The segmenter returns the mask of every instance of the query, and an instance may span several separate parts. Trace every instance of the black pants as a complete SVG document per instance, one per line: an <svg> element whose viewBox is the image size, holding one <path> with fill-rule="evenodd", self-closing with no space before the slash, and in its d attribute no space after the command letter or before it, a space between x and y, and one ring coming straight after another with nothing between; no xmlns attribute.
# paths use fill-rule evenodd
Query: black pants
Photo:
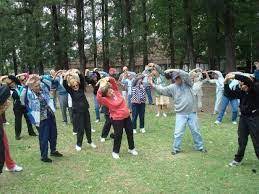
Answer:
<svg viewBox="0 0 259 194"><path fill-rule="evenodd" d="M128 118L121 120L112 120L112 124L114 129L114 139L113 152L118 153L120 152L121 143L123 132L123 130L124 128L127 136L128 144L129 149L131 150L135 148L134 143L133 131L131 119L129 116Z"/></svg>
<svg viewBox="0 0 259 194"><path fill-rule="evenodd" d="M26 111L25 109L21 109L15 110L14 108L15 122L15 133L16 137L20 137L21 133L22 125L22 117L23 115L26 121L29 135L32 135L36 133L34 131L32 125L30 122L28 115L27 116Z"/></svg>
<svg viewBox="0 0 259 194"><path fill-rule="evenodd" d="M110 115L108 114L103 115L105 116L105 121L102 131L101 137L103 138L107 138L107 137L109 133L111 128L112 122L110 118Z"/></svg>
<svg viewBox="0 0 259 194"><path fill-rule="evenodd" d="M84 134L85 132L86 134L86 135L88 143L92 143L91 134L91 129L90 114L88 110L85 112L73 112L73 124L74 128L77 132L77 144L80 148L82 145Z"/></svg>
<svg viewBox="0 0 259 194"><path fill-rule="evenodd" d="M259 159L259 120L258 116L246 117L241 115L238 128L238 141L239 147L236 155L235 156L235 161L240 162L241 162L244 156L246 147L248 140L248 136L250 135L254 147L255 153L258 159Z"/></svg>
<svg viewBox="0 0 259 194"><path fill-rule="evenodd" d="M140 125L140 129L144 128L145 111L145 103L138 104L136 103L132 103L132 119L133 129L136 129L137 127L137 119L139 116Z"/></svg>
<svg viewBox="0 0 259 194"><path fill-rule="evenodd" d="M3 132L2 123L0 123L0 173L1 175L2 171L5 161L5 150L3 140Z"/></svg>

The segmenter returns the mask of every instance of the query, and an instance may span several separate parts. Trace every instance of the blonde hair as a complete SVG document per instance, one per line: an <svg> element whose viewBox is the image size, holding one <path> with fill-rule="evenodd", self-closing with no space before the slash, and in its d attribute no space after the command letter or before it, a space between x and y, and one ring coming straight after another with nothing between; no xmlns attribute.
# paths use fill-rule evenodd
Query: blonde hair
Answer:
<svg viewBox="0 0 259 194"><path fill-rule="evenodd" d="M68 83L69 86L71 87L75 85L75 84L79 84L80 82L77 80L73 78L71 78Z"/></svg>
<svg viewBox="0 0 259 194"><path fill-rule="evenodd" d="M76 73L70 73L67 77L68 86L72 86L72 84L74 84L76 82L80 84L80 79L78 74Z"/></svg>

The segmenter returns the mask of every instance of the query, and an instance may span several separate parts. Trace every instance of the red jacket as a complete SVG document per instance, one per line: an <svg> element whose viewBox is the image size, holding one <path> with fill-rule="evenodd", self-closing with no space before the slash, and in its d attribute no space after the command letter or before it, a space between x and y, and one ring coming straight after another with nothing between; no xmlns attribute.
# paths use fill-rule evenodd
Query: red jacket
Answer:
<svg viewBox="0 0 259 194"><path fill-rule="evenodd" d="M111 87L114 91L114 97L103 97L101 92L100 89L98 90L97 95L97 100L99 103L100 104L105 106L109 109L110 115L110 117L114 120L122 120L129 117L130 115L130 113L126 103L119 90L116 82L114 78L110 77L109 80Z"/></svg>

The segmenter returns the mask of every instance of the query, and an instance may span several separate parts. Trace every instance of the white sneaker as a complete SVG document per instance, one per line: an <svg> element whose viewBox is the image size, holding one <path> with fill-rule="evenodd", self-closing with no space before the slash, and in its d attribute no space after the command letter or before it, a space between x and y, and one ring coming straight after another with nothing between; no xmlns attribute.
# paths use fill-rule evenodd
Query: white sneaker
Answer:
<svg viewBox="0 0 259 194"><path fill-rule="evenodd" d="M7 168L7 166L5 170L9 172L19 172L23 170L23 168L17 165L15 165L14 168L10 169Z"/></svg>
<svg viewBox="0 0 259 194"><path fill-rule="evenodd" d="M100 142L102 142L102 143L106 141L105 138L100 137Z"/></svg>
<svg viewBox="0 0 259 194"><path fill-rule="evenodd" d="M138 154L138 152L134 149L130 150L129 148L128 153L129 153L135 156L139 155Z"/></svg>
<svg viewBox="0 0 259 194"><path fill-rule="evenodd" d="M89 144L91 147L95 149L97 146L92 142L93 143Z"/></svg>
<svg viewBox="0 0 259 194"><path fill-rule="evenodd" d="M231 167L235 167L241 165L241 162L238 162L234 160L233 161L229 163L230 168Z"/></svg>
<svg viewBox="0 0 259 194"><path fill-rule="evenodd" d="M237 122L235 121L232 122L233 125L237 125Z"/></svg>
<svg viewBox="0 0 259 194"><path fill-rule="evenodd" d="M136 129L133 129L133 134L136 134L137 133Z"/></svg>
<svg viewBox="0 0 259 194"><path fill-rule="evenodd" d="M93 133L97 131L93 129L91 129L91 133L92 131Z"/></svg>
<svg viewBox="0 0 259 194"><path fill-rule="evenodd" d="M159 117L160 115L160 113L158 113L157 112L156 117Z"/></svg>
<svg viewBox="0 0 259 194"><path fill-rule="evenodd" d="M74 137L76 135L78 134L75 132L73 132Z"/></svg>
<svg viewBox="0 0 259 194"><path fill-rule="evenodd" d="M5 122L4 125L10 125L10 123L9 122Z"/></svg>
<svg viewBox="0 0 259 194"><path fill-rule="evenodd" d="M98 118L95 122L95 123L99 123L100 121Z"/></svg>
<svg viewBox="0 0 259 194"><path fill-rule="evenodd" d="M146 133L145 128L144 128L140 129L141 134L142 133L145 133L145 131Z"/></svg>
<svg viewBox="0 0 259 194"><path fill-rule="evenodd" d="M118 153L112 152L112 157L115 159L120 159L120 157Z"/></svg>
<svg viewBox="0 0 259 194"><path fill-rule="evenodd" d="M75 149L77 150L75 151L79 151L77 152L81 151L82 148L77 145L76 145Z"/></svg>
<svg viewBox="0 0 259 194"><path fill-rule="evenodd" d="M221 124L221 122L217 120L214 122L214 124L219 125Z"/></svg>
<svg viewBox="0 0 259 194"><path fill-rule="evenodd" d="M164 115L162 116L167 117L167 114L165 113L162 114Z"/></svg>

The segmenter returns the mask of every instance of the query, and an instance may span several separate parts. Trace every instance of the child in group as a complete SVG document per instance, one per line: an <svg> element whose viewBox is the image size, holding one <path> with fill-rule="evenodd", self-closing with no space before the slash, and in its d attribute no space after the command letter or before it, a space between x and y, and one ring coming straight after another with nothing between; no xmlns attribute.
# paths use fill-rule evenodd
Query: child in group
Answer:
<svg viewBox="0 0 259 194"><path fill-rule="evenodd" d="M7 136L4 130L3 125L2 113L6 111L6 109L10 106L10 102L8 100L11 94L9 88L6 86L0 86L0 173L1 175L4 164L6 164L6 171L15 172L19 172L23 170L23 168L17 165L15 161L11 158L8 141Z"/></svg>
<svg viewBox="0 0 259 194"><path fill-rule="evenodd" d="M92 142L91 133L91 125L89 109L89 104L86 97L85 92L85 81L83 75L81 75L79 71L73 69L66 72L64 78L63 85L66 90L71 96L72 100L73 122L73 126L77 133L77 142L75 147L76 151L81 151L84 134L85 132L87 139L88 143L92 148L96 148L96 145Z"/></svg>
<svg viewBox="0 0 259 194"><path fill-rule="evenodd" d="M56 150L57 140L57 132L56 119L54 114L55 110L53 100L50 95L51 82L47 79L43 78L36 74L32 74L27 81L26 86L27 84L28 88L24 89L22 95L22 101L26 106L31 123L35 125L38 129L41 155L41 161L51 163L52 161L48 156L48 141L50 144L51 156L56 157L62 157L63 155Z"/></svg>
<svg viewBox="0 0 259 194"><path fill-rule="evenodd" d="M132 84L132 95L131 99L132 107L132 119L133 129L133 133L137 133L136 129L137 127L137 119L139 116L140 126L140 131L141 133L145 133L145 129L144 125L145 115L146 92L145 88L143 84L143 80L145 76L141 74L139 74L134 80Z"/></svg>
<svg viewBox="0 0 259 194"><path fill-rule="evenodd" d="M132 124L129 110L123 97L118 88L118 86L115 79L111 77L106 77L108 78L104 78L99 81L100 86L98 91L97 94L97 99L100 104L105 106L109 109L111 121L114 129L114 142L112 156L115 159L120 159L119 155L121 144L122 137L123 133L123 129L125 129L127 137L129 148L128 152L133 155L138 155L138 153L135 148L134 141Z"/></svg>

